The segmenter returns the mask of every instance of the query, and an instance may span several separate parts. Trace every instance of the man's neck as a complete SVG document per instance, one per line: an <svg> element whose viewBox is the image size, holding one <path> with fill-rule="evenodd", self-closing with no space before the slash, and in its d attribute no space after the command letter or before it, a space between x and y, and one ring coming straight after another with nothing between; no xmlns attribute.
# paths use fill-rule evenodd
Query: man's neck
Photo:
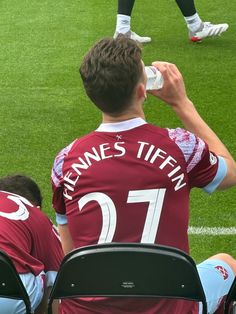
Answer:
<svg viewBox="0 0 236 314"><path fill-rule="evenodd" d="M140 112L133 112L125 113L115 116L104 113L102 115L102 123L113 123L120 122L133 119L136 118L141 118L145 120L145 116L143 111L138 111Z"/></svg>

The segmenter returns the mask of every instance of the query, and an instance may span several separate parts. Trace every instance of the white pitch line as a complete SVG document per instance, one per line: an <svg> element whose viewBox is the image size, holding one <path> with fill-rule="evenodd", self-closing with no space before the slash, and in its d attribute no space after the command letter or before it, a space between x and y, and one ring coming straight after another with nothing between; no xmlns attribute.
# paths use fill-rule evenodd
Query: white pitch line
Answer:
<svg viewBox="0 0 236 314"><path fill-rule="evenodd" d="M190 226L188 229L188 234L199 235L213 235L215 236L220 235L236 235L236 227L199 227L194 227Z"/></svg>

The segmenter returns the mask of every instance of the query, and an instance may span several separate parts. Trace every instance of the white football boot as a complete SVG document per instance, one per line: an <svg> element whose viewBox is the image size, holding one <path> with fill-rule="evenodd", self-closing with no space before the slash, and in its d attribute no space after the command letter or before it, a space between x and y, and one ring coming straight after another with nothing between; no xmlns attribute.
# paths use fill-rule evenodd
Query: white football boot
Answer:
<svg viewBox="0 0 236 314"><path fill-rule="evenodd" d="M193 32L189 31L189 36L190 40L194 42L198 42L207 37L219 36L228 29L229 25L225 23L223 24L212 24L209 22L202 22L201 26L197 31Z"/></svg>
<svg viewBox="0 0 236 314"><path fill-rule="evenodd" d="M149 37L144 37L140 36L134 32L133 31L129 31L124 34L122 34L128 38L132 38L131 39L136 41L137 42L142 44L151 42L151 38ZM117 36L121 33L115 32L114 36L113 37L113 38L117 38Z"/></svg>

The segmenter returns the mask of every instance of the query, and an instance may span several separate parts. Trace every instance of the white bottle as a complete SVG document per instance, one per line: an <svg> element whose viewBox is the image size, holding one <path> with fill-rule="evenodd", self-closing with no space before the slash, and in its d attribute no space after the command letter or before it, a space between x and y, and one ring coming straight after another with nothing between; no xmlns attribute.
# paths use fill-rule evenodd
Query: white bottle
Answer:
<svg viewBox="0 0 236 314"><path fill-rule="evenodd" d="M147 77L146 91L147 90L158 90L162 88L164 83L164 81L163 77L161 73L156 67L152 66L145 66L145 70Z"/></svg>

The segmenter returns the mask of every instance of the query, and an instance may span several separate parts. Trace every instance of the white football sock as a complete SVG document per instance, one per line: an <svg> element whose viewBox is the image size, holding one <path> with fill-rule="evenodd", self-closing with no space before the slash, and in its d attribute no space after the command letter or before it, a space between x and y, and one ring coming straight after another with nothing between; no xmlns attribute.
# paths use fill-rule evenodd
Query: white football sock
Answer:
<svg viewBox="0 0 236 314"><path fill-rule="evenodd" d="M192 32L194 32L198 30L200 28L202 21L198 14L199 13L195 13L194 15L188 17L184 17L185 20L187 24L188 29Z"/></svg>
<svg viewBox="0 0 236 314"><path fill-rule="evenodd" d="M128 32L129 30L130 32L130 25L131 17L127 15L118 14L117 16L116 31L116 32L121 33L123 34Z"/></svg>

